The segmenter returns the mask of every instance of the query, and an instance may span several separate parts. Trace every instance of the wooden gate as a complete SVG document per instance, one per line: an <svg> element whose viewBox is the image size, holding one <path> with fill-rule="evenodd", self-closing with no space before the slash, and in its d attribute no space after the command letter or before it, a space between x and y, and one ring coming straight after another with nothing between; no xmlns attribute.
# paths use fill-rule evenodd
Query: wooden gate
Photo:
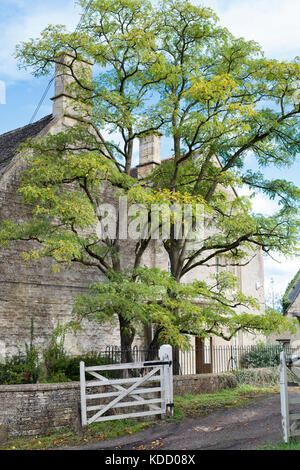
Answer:
<svg viewBox="0 0 300 470"><path fill-rule="evenodd" d="M300 396L295 398L289 397L288 388L289 382L288 384L287 372L288 368L286 358L284 351L280 353L280 389L281 409L282 421L283 437L285 442L288 443L291 437L299 437L300 435L299 420L300 422L300 412L290 412L290 404L300 404ZM294 360L290 360L289 368L293 374L296 378L299 386L300 378L300 356L296 356Z"/></svg>
<svg viewBox="0 0 300 470"><path fill-rule="evenodd" d="M89 367L85 367L84 361L80 363L81 418L83 426L96 422L139 417L161 414L159 415L173 414L173 386L172 363L172 348L168 345L163 345L159 351L159 361L152 361L117 364ZM136 377L122 378L112 379L104 377L100 372L118 370L123 371L128 369L138 371L140 376ZM87 393L95 387L107 387L110 389L100 393ZM86 374L92 375L95 380L86 380ZM116 409L125 408L126 410L119 414L116 414ZM135 409L142 406L148 409L142 411ZM151 387L154 382L158 383ZM133 408L132 412L128 411ZM106 414L109 412L113 414Z"/></svg>

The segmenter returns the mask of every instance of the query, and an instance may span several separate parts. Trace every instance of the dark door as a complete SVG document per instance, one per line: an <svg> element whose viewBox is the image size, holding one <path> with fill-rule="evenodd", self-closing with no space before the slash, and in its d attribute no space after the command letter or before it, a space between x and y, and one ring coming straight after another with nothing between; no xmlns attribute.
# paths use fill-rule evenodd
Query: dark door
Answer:
<svg viewBox="0 0 300 470"><path fill-rule="evenodd" d="M203 340L197 337L195 342L196 348L196 374L208 373L212 373L212 338L210 338L209 345L210 346L205 346Z"/></svg>

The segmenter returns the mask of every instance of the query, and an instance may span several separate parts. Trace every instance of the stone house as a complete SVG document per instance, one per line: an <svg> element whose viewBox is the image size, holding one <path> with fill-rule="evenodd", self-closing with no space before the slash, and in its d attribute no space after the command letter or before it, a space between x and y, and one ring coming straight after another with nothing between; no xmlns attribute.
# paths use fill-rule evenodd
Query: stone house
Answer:
<svg viewBox="0 0 300 470"><path fill-rule="evenodd" d="M85 270L77 266L62 270L58 273L50 273L52 261L47 258L26 266L20 254L29 248L29 242L19 242L10 249L1 249L0 254L0 356L10 355L24 349L24 343L29 341L31 319L34 315L34 335L36 347L44 347L48 344L51 333L58 323L63 324L70 319L74 297L82 294L90 283L100 276L92 268ZM13 217L22 219L26 210L20 201L17 191L24 164L17 151L18 146L27 139L56 133L77 122L70 106L66 89L69 82L68 77L61 74L57 68L55 82L55 93L52 113L36 122L11 131L0 136L0 220ZM119 344L119 332L110 325L101 326L85 322L84 330L75 335L67 335L65 344L66 350L75 354ZM258 298L262 312L264 308L264 278L262 253L258 251L255 257L244 267L229 267L239 279L241 290L246 294ZM138 177L161 163L160 146L160 136L141 139L139 165L132 169L132 175ZM157 243L152 243L145 254L143 261L145 265L168 269L168 259L166 254ZM217 268L204 268L198 267L183 280L204 279ZM252 343L257 339L240 332L232 342L241 345ZM130 255L124 242L122 261L125 265L130 263ZM148 330L138 341L142 344L147 341ZM210 344L220 344L220 340L216 338L210 340ZM82 66L91 67L91 63L85 62Z"/></svg>
<svg viewBox="0 0 300 470"><path fill-rule="evenodd" d="M300 348L300 275L296 279L295 283L288 294L288 298L290 303L287 309L286 314L287 317L297 319L298 323L298 327L297 331L295 335L291 335L290 333L285 333L281 336L286 339L290 341L291 348Z"/></svg>
<svg viewBox="0 0 300 470"><path fill-rule="evenodd" d="M289 299L291 303L288 309L288 314L300 318L300 277L299 277L295 285L289 295Z"/></svg>

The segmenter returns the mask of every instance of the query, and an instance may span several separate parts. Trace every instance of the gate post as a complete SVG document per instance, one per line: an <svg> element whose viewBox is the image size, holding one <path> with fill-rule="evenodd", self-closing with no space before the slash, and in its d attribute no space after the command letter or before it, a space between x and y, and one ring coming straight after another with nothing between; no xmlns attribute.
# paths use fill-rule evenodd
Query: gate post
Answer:
<svg viewBox="0 0 300 470"><path fill-rule="evenodd" d="M162 394L164 397L164 404L166 408L166 414L172 416L173 416L174 403L173 402L173 375L172 352L172 347L169 345L162 345L159 350L159 358L161 361L168 362L168 364L165 364L162 369L163 378L162 383L162 387L164 387L164 390L162 390Z"/></svg>
<svg viewBox="0 0 300 470"><path fill-rule="evenodd" d="M85 427L87 424L86 400L86 389L85 368L85 363L81 361L80 364L80 387L81 407L81 417L82 427Z"/></svg>
<svg viewBox="0 0 300 470"><path fill-rule="evenodd" d="M282 422L284 442L288 443L290 436L289 410L288 393L287 377L287 373L286 360L284 350L280 354L280 390L281 408Z"/></svg>

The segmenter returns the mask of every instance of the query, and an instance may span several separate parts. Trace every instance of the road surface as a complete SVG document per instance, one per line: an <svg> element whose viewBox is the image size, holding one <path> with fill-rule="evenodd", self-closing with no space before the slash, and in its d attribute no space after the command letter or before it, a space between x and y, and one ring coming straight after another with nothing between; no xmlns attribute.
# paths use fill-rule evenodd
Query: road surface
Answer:
<svg viewBox="0 0 300 470"><path fill-rule="evenodd" d="M234 408L224 408L201 418L186 418L178 422L159 423L135 434L71 448L77 450L164 450L248 450L269 444L275 444L282 441L281 413L280 408L280 394L274 396L253 401L246 405ZM295 410L298 405L294 405Z"/></svg>

